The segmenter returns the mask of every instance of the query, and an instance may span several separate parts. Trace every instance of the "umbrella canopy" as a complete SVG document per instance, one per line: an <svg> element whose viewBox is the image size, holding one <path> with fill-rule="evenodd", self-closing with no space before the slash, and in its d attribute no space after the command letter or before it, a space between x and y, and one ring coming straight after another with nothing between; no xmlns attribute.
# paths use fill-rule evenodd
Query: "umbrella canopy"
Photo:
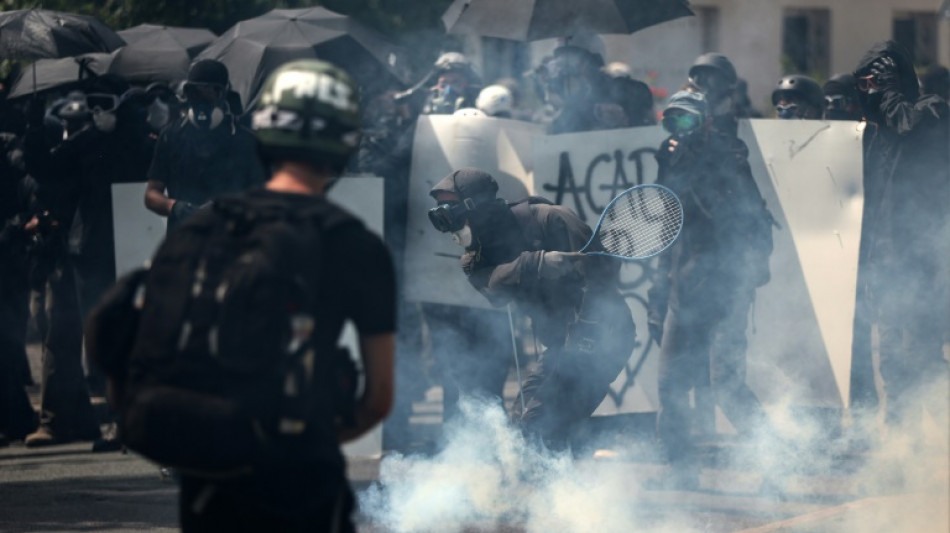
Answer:
<svg viewBox="0 0 950 533"><path fill-rule="evenodd" d="M157 81L168 82L185 79L192 60L188 48L166 32L157 32L130 43L114 52L114 57L108 72L120 75L131 83L144 84Z"/></svg>
<svg viewBox="0 0 950 533"><path fill-rule="evenodd" d="M35 80L31 71L23 71L11 88L7 98L12 99L52 89L68 89L72 85L84 80L106 73L113 58L112 54L104 53L91 53L79 56L54 59L41 59L34 62L35 74Z"/></svg>
<svg viewBox="0 0 950 533"><path fill-rule="evenodd" d="M161 48L177 47L185 49L191 59L196 56L216 39L216 35L208 29L143 24L118 31L117 34L129 45L136 45L143 41L148 43L159 44Z"/></svg>
<svg viewBox="0 0 950 533"><path fill-rule="evenodd" d="M245 104L252 102L265 78L276 68L286 62L297 59L314 58L330 61L347 70L361 86L375 85L388 79L400 85L405 83L405 78L396 59L400 50L376 32L352 19L321 7L303 9L273 10L259 17L243 21L231 28L200 54L196 59L216 59L228 66L233 90L238 92Z"/></svg>
<svg viewBox="0 0 950 533"><path fill-rule="evenodd" d="M0 57L8 59L35 60L45 58L58 58L78 55L93 52L110 52L125 44L118 35L94 17L37 9L0 12Z"/></svg>
<svg viewBox="0 0 950 533"><path fill-rule="evenodd" d="M574 32L583 30L599 34L628 34L647 27L680 17L693 15L686 0L455 0L443 15L443 22L449 33L467 33L520 41L529 41L568 36Z"/></svg>

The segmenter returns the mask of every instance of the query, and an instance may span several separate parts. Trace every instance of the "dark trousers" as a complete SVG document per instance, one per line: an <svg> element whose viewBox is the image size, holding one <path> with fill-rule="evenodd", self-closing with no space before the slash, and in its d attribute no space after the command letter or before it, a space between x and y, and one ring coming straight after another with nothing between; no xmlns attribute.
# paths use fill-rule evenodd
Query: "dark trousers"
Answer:
<svg viewBox="0 0 950 533"><path fill-rule="evenodd" d="M580 315L582 320L570 327L565 345L547 349L525 382L522 391L526 404L520 420L528 437L539 438L548 448L561 449L571 446L582 446L587 439L586 422L606 396L609 388L631 356L635 344L636 330L629 309L620 294L604 294L597 298L590 297Z"/></svg>
<svg viewBox="0 0 950 533"><path fill-rule="evenodd" d="M671 305L666 318L661 346L658 382L660 405L657 421L657 434L672 463L688 460L695 446L696 434L708 433L714 429L714 406L718 404L740 434L745 436L773 431L762 405L746 383L746 331L748 315L754 296L754 288L737 288L728 295L718 298L693 296L687 300L679 299ZM692 389L697 407L691 408L689 394Z"/></svg>
<svg viewBox="0 0 950 533"><path fill-rule="evenodd" d="M0 269L0 433L12 438L21 438L36 428L36 418L24 386L31 382L28 363L25 350L27 325L29 316L29 289L25 274L20 269Z"/></svg>
<svg viewBox="0 0 950 533"><path fill-rule="evenodd" d="M180 482L179 513L182 533L257 533L264 532L297 533L356 533L351 516L354 509L354 497L342 478L334 490L309 495L306 489L296 489L291 480L286 480L287 485L275 486L269 494L278 495L285 492L290 502L279 502L275 505L269 505L265 498L260 498L264 487L252 487L227 481L214 482L183 475Z"/></svg>
<svg viewBox="0 0 950 533"><path fill-rule="evenodd" d="M76 283L69 258L64 258L51 274L47 284L45 309L48 325L48 330L43 341L43 355L40 423L50 428L58 437L69 439L92 440L99 437L99 429L92 408L84 376L82 361L82 320Z"/></svg>

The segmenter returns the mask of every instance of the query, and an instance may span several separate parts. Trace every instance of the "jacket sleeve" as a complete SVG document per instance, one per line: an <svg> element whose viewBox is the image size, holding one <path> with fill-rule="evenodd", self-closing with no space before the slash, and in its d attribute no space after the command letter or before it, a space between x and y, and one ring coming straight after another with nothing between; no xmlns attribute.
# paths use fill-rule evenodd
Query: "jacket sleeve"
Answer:
<svg viewBox="0 0 950 533"><path fill-rule="evenodd" d="M897 90L888 90L883 97L880 109L885 121L885 125L900 135L906 135L912 132L922 125L936 124L948 116L948 106L946 101L935 95L926 95L915 101L909 101L906 96Z"/></svg>

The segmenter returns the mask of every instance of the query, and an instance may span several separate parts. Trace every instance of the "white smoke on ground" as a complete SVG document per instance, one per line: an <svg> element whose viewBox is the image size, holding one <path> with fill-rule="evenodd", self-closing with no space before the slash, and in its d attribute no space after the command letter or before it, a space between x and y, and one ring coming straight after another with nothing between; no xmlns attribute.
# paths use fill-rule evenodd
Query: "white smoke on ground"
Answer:
<svg viewBox="0 0 950 533"><path fill-rule="evenodd" d="M448 428L444 449L432 457L394 455L384 458L380 466L379 482L360 495L360 509L369 522L395 533L426 533L517 528L528 533L556 531L562 533L628 533L632 531L662 531L644 528L632 496L639 490L637 481L614 469L576 462L569 453L553 453L527 442L519 430L511 425L501 406L496 403L462 398L459 420ZM689 531L683 527L663 531Z"/></svg>

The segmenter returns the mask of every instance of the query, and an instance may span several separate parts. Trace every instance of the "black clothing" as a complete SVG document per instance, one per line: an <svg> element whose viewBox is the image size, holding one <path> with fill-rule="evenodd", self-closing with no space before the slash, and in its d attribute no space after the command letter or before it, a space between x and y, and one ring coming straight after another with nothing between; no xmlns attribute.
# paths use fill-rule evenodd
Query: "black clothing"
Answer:
<svg viewBox="0 0 950 533"><path fill-rule="evenodd" d="M201 130L189 122L185 117L178 122L164 129L155 146L154 156L147 175L148 181L158 181L165 185L168 197L201 206L220 194L251 189L264 184L264 171L258 155L256 139L251 131L241 126L233 125L229 119L218 127L208 131ZM177 218L169 215L168 228L173 228L181 221Z"/></svg>
<svg viewBox="0 0 950 533"><path fill-rule="evenodd" d="M344 460L334 433L323 445L311 447L309 456L300 457L292 470L258 471L249 475L226 480L213 480L183 475L181 499L183 531L248 531L273 530L299 531L308 530L332 531L330 518L334 516L341 520L341 531L353 531L348 518L352 505L352 495L346 484ZM323 266L315 293L320 295L319 307L314 310L318 346L337 342L345 320L351 320L361 337L395 332L395 282L390 255L381 240L358 224L347 224L325 233L322 246ZM260 205L285 207L290 210L318 209L330 216L344 216L341 209L323 198L263 190L254 190L239 196L251 206ZM167 239L175 239L176 232L172 232ZM267 310L248 310L253 313Z"/></svg>
<svg viewBox="0 0 950 533"><path fill-rule="evenodd" d="M740 432L744 434L767 428L767 419L759 402L745 383L745 330L755 288L768 280L768 257L771 251L771 220L747 162L748 149L740 139L712 131L706 139L693 137L681 139L672 153L670 139L663 142L657 155L659 166L658 183L671 188L683 200L684 226L678 240L668 252L660 256L652 287L649 291L649 321L661 333L659 383L660 410L657 422L657 432L673 463L687 459L693 442L688 392L695 388L697 409L708 418L712 416L712 405L701 406L701 394L707 386L711 387L715 400ZM697 420L699 426L712 427L711 420Z"/></svg>
<svg viewBox="0 0 950 533"><path fill-rule="evenodd" d="M573 252L582 248L592 234L590 228L566 207L541 203L528 204L522 203L487 215L488 222L481 228L474 225L472 229L477 245L463 256L462 265L470 283L496 306L513 303L530 318L537 339L546 348L535 371L526 380L523 391L526 409L521 418L527 432L543 439L548 446L563 446L577 437L583 423L604 398L610 385L630 357L635 339L635 330L630 311L618 290L619 262L603 257L583 256L583 274L554 279L541 278L543 253L551 251ZM525 215L515 216L514 209L526 210ZM581 339L594 340L586 346Z"/></svg>
<svg viewBox="0 0 950 533"><path fill-rule="evenodd" d="M864 159L864 203L859 260L856 324L853 359L866 368L870 359L869 324L877 324L880 335L881 372L887 397L887 419L891 424L900 420L912 392L930 379L947 380L947 366L940 349L950 325L950 195L950 111L946 101L935 95L920 95L912 63L896 42L889 41L873 46L859 64L854 76L866 75L875 61L886 55L896 62L897 83L873 95L861 93L862 106L868 121L863 137ZM867 397L874 386L865 372L865 380L853 375L852 395Z"/></svg>

